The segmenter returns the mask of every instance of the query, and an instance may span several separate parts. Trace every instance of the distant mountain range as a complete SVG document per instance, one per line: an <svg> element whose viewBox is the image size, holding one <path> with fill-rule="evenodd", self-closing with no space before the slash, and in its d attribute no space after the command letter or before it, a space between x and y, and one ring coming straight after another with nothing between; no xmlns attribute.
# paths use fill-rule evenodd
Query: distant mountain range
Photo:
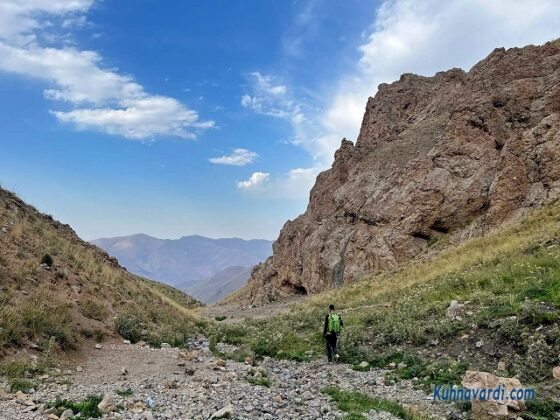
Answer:
<svg viewBox="0 0 560 420"><path fill-rule="evenodd" d="M243 286L249 277L252 267L272 255L272 242L267 240L245 240L237 238L213 239L197 235L187 236L174 240L156 238L143 234L128 236L96 239L91 242L119 260L119 263L132 273L168 284L186 291L206 303L214 302Z"/></svg>

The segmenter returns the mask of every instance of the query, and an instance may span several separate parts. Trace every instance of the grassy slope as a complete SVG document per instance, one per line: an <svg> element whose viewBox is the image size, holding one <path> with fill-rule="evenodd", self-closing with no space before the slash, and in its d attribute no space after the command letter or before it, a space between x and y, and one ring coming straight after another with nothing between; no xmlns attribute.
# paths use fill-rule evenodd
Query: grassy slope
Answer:
<svg viewBox="0 0 560 420"><path fill-rule="evenodd" d="M432 245L441 249L432 256L418 259L396 270L367 278L352 285L315 296L294 307L290 314L263 321L247 321L241 325L219 325L214 332L213 342L222 341L240 345L247 353L305 360L311 350L317 355L323 352L321 331L325 308L333 302L342 314L346 325L342 338L342 357L351 364L365 360L378 367L403 362L408 366L395 369L388 375L387 380L418 378L418 385L429 387L433 382L457 383L467 367L495 372L499 361L507 363L503 375L517 375L525 384L538 384L545 395L560 395L558 385L551 380L551 368L560 364L560 203L547 208L536 211L519 223L483 237L471 240L461 245L446 248L444 243ZM453 299L466 303L465 311L460 320L453 321L446 317L446 310Z"/></svg>
<svg viewBox="0 0 560 420"><path fill-rule="evenodd" d="M12 194L0 189L0 357L25 347L38 347L42 349L55 347L63 349L74 348L84 340L99 340L108 335L115 335L115 328L125 337L139 340L143 329L145 339L156 344L163 341L174 343L180 342L194 332L196 321L188 310L199 305L197 301L177 290L130 274L120 267L102 251L79 239L69 227L56 222L27 205ZM54 266L48 271L39 265L44 254L52 255Z"/></svg>

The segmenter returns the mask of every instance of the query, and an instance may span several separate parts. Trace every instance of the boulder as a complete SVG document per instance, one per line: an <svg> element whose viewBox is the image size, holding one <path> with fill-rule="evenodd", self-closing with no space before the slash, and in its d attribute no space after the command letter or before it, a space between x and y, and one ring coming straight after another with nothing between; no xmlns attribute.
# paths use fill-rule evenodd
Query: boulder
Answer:
<svg viewBox="0 0 560 420"><path fill-rule="evenodd" d="M488 400L483 401L477 400L472 400L472 417L478 420L502 419L517 418L517 413L525 409L525 405L524 401L510 400ZM467 371L464 376L462 381L462 385L467 388L495 388L502 385L505 385L505 395L507 396L509 391L513 388L522 388L521 382L516 378L499 377L490 373L477 371Z"/></svg>
<svg viewBox="0 0 560 420"><path fill-rule="evenodd" d="M116 408L114 404L114 398L111 394L107 394L98 405L98 409L104 414L109 413L115 410Z"/></svg>

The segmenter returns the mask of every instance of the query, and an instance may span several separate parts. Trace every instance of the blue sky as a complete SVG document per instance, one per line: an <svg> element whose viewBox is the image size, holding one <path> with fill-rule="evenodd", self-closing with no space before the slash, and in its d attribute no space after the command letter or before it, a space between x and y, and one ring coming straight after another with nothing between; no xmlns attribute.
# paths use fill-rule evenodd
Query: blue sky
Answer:
<svg viewBox="0 0 560 420"><path fill-rule="evenodd" d="M498 46L509 47L541 42L560 37L560 4L552 0L494 0L406 1L351 0L343 2L324 0L293 1L259 0L218 1L94 0L0 0L0 183L45 212L70 225L85 239L142 232L167 239L195 233L214 237L275 238L283 223L305 210L308 194L317 173L329 166L342 137L355 140L368 95L375 95L378 83L395 81L403 71L428 75L455 66L467 69Z"/></svg>

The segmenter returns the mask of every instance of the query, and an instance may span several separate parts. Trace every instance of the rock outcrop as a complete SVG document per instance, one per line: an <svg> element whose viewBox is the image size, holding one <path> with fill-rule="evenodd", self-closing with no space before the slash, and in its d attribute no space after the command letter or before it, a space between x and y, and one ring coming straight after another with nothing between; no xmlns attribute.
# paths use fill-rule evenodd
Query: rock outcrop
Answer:
<svg viewBox="0 0 560 420"><path fill-rule="evenodd" d="M332 168L320 174L310 194L310 202L304 215L286 223L273 247L273 256L253 270L248 289L248 296L253 303L263 303L281 296L314 293L353 281L367 274L393 267L416 256L433 241L447 234L457 241L480 234L522 215L529 208L547 203L557 197L560 187L560 45L557 40L542 46L496 50L469 71L454 69L428 77L405 74L396 83L380 85L376 96L368 101L359 136L355 144L345 139L336 153Z"/></svg>

